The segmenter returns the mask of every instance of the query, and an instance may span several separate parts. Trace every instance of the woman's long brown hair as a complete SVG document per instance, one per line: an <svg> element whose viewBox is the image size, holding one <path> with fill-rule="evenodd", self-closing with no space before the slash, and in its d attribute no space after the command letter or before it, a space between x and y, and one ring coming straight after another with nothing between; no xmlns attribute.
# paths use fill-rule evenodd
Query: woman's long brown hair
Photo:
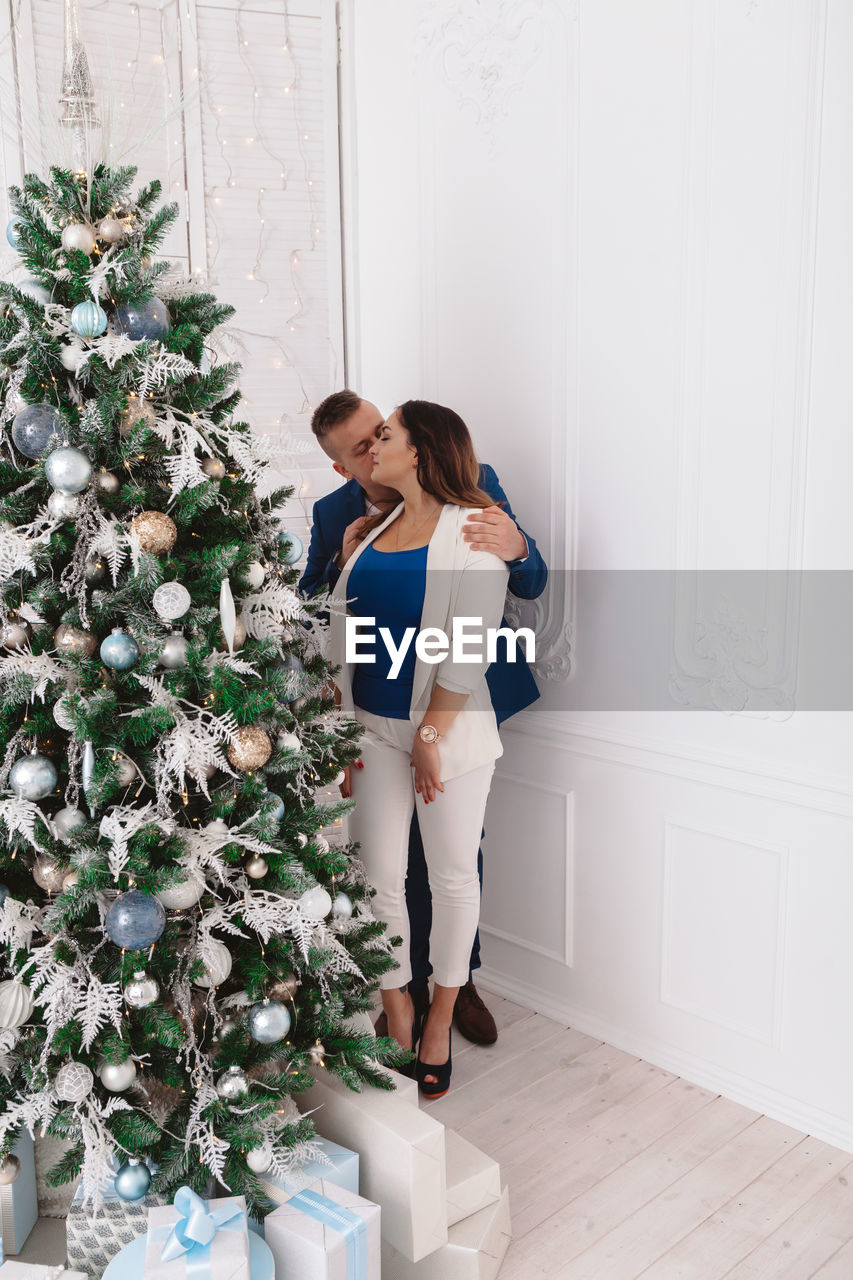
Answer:
<svg viewBox="0 0 853 1280"><path fill-rule="evenodd" d="M490 495L479 486L479 466L467 426L456 412L441 405L419 400L410 400L397 407L396 413L418 455L417 478L424 491L442 501L466 507L481 508L497 505ZM386 518L388 512L376 514L364 527L364 536Z"/></svg>

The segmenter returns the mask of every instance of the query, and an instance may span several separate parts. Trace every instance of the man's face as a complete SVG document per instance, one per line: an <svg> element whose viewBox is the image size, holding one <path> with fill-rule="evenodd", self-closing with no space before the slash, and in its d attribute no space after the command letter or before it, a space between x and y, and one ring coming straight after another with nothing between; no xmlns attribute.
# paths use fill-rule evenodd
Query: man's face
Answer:
<svg viewBox="0 0 853 1280"><path fill-rule="evenodd" d="M355 478L373 500L394 496L396 492L372 482L373 460L369 452L386 420L375 404L363 400L357 410L343 422L330 429L323 438L321 445L331 458L334 470L345 479Z"/></svg>

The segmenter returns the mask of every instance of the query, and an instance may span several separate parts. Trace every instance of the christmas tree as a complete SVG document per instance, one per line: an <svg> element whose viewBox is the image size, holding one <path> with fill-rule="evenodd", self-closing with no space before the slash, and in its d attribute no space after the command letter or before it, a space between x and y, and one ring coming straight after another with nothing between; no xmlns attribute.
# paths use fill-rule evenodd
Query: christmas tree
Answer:
<svg viewBox="0 0 853 1280"><path fill-rule="evenodd" d="M239 364L211 361L207 340L233 311L153 257L177 211L153 181L133 196L135 169L93 165L92 170L54 167L48 181L31 174L10 195L15 214L7 233L30 277L22 286L0 281L0 941L4 973L0 982L0 1177L15 1176L11 1149L22 1124L71 1140L51 1178L58 1184L82 1173L85 1194L94 1198L117 1157L116 1189L128 1199L143 1194L155 1163L154 1187L168 1195L184 1182L203 1194L213 1180L246 1198L259 1217L270 1208L259 1173L284 1173L309 1153L313 1128L292 1102L320 1064L351 1086L392 1087L381 1065L406 1058L394 1045L352 1027L392 959L352 845L330 845L321 832L353 803L316 798L358 754L359 725L334 710L320 645L322 600L304 603L296 592L295 544L273 516L291 490L258 493L267 459L248 423L237 420Z"/></svg>

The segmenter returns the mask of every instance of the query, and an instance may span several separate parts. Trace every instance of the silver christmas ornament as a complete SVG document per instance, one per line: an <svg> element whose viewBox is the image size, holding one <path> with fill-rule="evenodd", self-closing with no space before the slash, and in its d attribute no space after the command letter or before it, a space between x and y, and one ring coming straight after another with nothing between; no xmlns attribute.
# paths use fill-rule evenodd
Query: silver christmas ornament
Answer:
<svg viewBox="0 0 853 1280"><path fill-rule="evenodd" d="M31 629L27 623L16 619L11 619L8 623L0 629L0 646L10 650L18 650L24 647L29 641L31 637Z"/></svg>
<svg viewBox="0 0 853 1280"><path fill-rule="evenodd" d="M60 353L60 359L64 369L75 374L86 353L82 345L72 341L62 346Z"/></svg>
<svg viewBox="0 0 853 1280"><path fill-rule="evenodd" d="M254 589L259 588L264 582L266 575L266 571L263 565L256 561L249 564L243 572L243 576L250 586Z"/></svg>
<svg viewBox="0 0 853 1280"><path fill-rule="evenodd" d="M45 799L56 789L58 776L56 768L50 759L40 753L20 758L13 766L9 775L9 784L14 793L22 799L31 800Z"/></svg>
<svg viewBox="0 0 853 1280"><path fill-rule="evenodd" d="M98 490L110 496L116 495L119 491L121 487L121 483L118 477L104 468L95 473L94 480L94 484Z"/></svg>
<svg viewBox="0 0 853 1280"><path fill-rule="evenodd" d="M206 887L203 881L187 880L171 887L157 892L156 896L165 908L172 910L183 910L195 905L201 899Z"/></svg>
<svg viewBox="0 0 853 1280"><path fill-rule="evenodd" d="M236 616L236 611L229 580L226 578L221 581L219 606L222 632L225 639L229 654L233 654L235 646Z"/></svg>
<svg viewBox="0 0 853 1280"><path fill-rule="evenodd" d="M79 881L79 872L75 869L70 870L72 871L67 872L62 881L62 890L67 891L75 886Z"/></svg>
<svg viewBox="0 0 853 1280"><path fill-rule="evenodd" d="M279 749L291 751L297 751L301 749L302 744L300 738L294 733L290 731L282 731L278 737L278 745Z"/></svg>
<svg viewBox="0 0 853 1280"><path fill-rule="evenodd" d="M94 231L89 224L72 222L68 224L63 228L61 236L62 247L67 251L78 250L88 255L92 254L96 246L96 239Z"/></svg>
<svg viewBox="0 0 853 1280"><path fill-rule="evenodd" d="M217 818L206 824L205 831L216 838L227 838L230 834L230 829L223 819Z"/></svg>
<svg viewBox="0 0 853 1280"><path fill-rule="evenodd" d="M340 891L336 895L332 903L332 913L338 920L347 920L351 918L353 913L353 904L346 892Z"/></svg>
<svg viewBox="0 0 853 1280"><path fill-rule="evenodd" d="M299 987L299 981L294 973L289 972L275 982L269 989L269 995L271 999L282 1001L292 1001Z"/></svg>
<svg viewBox="0 0 853 1280"><path fill-rule="evenodd" d="M245 866L246 873L250 878L257 879L261 879L267 874L269 869L268 864L264 858L258 854L254 854L247 862Z"/></svg>
<svg viewBox="0 0 853 1280"><path fill-rule="evenodd" d="M66 696L62 696L56 702L53 709L53 718L58 727L68 732L73 731L73 721Z"/></svg>
<svg viewBox="0 0 853 1280"><path fill-rule="evenodd" d="M89 657L93 655L97 646L97 639L89 632L82 629L61 623L54 633L54 642L59 656Z"/></svg>
<svg viewBox="0 0 853 1280"><path fill-rule="evenodd" d="M220 480L226 476L226 465L221 459L211 456L206 456L201 459L201 468L205 475L213 479Z"/></svg>
<svg viewBox="0 0 853 1280"><path fill-rule="evenodd" d="M328 853L330 848L329 844L325 837L320 834L316 835L314 840L315 848L322 854Z"/></svg>
<svg viewBox="0 0 853 1280"><path fill-rule="evenodd" d="M63 887L63 881L69 867L60 865L55 859L45 855L40 855L34 862L32 874L36 884L47 892L52 894L61 892Z"/></svg>
<svg viewBox="0 0 853 1280"><path fill-rule="evenodd" d="M13 1154L8 1154L0 1163L0 1185L6 1186L15 1182L19 1175L21 1170L21 1164L19 1158Z"/></svg>
<svg viewBox="0 0 853 1280"><path fill-rule="evenodd" d="M221 1022L218 1033L215 1034L214 1039L221 1041L239 1027L239 1023L237 1019L233 1017L225 1017Z"/></svg>
<svg viewBox="0 0 853 1280"><path fill-rule="evenodd" d="M332 898L324 887L318 885L302 894L298 900L303 913L310 919L317 921L324 919L332 909Z"/></svg>
<svg viewBox="0 0 853 1280"><path fill-rule="evenodd" d="M296 840L300 847L304 848L307 844L307 837L303 832L298 832L296 836Z"/></svg>
<svg viewBox="0 0 853 1280"><path fill-rule="evenodd" d="M132 785L137 780L138 774L136 766L130 758L121 752L116 752L113 757L118 771L118 775L117 780L119 785L125 787Z"/></svg>
<svg viewBox="0 0 853 1280"><path fill-rule="evenodd" d="M105 1063L100 1067L98 1074L101 1082L105 1088L114 1093L124 1092L133 1085L137 1076L136 1064L132 1058L128 1058L119 1063Z"/></svg>
<svg viewBox="0 0 853 1280"><path fill-rule="evenodd" d="M189 610L191 603L191 596L189 591L180 583L175 580L161 584L155 591L152 598L153 606L158 615L166 621L173 621L182 617Z"/></svg>
<svg viewBox="0 0 853 1280"><path fill-rule="evenodd" d="M68 446L63 446L53 451L45 460L45 477L54 489L64 493L75 494L82 492L90 483L92 476L92 464L81 450Z"/></svg>
<svg viewBox="0 0 853 1280"><path fill-rule="evenodd" d="M203 960L204 969L201 975L193 979L194 984L205 989L221 985L229 976L232 966L232 957L230 952L224 944L215 939L211 942L208 959Z"/></svg>
<svg viewBox="0 0 853 1280"><path fill-rule="evenodd" d="M91 792L93 787L95 759L93 741L87 740L84 744L81 767L81 780L83 789L91 815L94 816L94 811Z"/></svg>
<svg viewBox="0 0 853 1280"><path fill-rule="evenodd" d="M326 1049L319 1040L315 1045L309 1047L308 1052L308 1056L312 1065L321 1066L325 1066L325 1057Z"/></svg>
<svg viewBox="0 0 853 1280"><path fill-rule="evenodd" d="M243 1096L249 1089L248 1079L243 1070L236 1065L228 1068L218 1080L216 1084L217 1093L222 1098L228 1100L234 1100Z"/></svg>
<svg viewBox="0 0 853 1280"><path fill-rule="evenodd" d="M106 577L107 569L105 560L97 555L88 557L84 565L84 577L86 582L90 585L97 585L104 581Z"/></svg>
<svg viewBox="0 0 853 1280"><path fill-rule="evenodd" d="M122 221L112 216L108 216L100 220L97 230L98 239L106 243L112 244L119 243L124 237L127 229Z"/></svg>
<svg viewBox="0 0 853 1280"><path fill-rule="evenodd" d="M254 1172L260 1174L267 1172L271 1167L273 1156L272 1148L269 1143L265 1143L260 1146L249 1150L246 1154L246 1162L249 1168Z"/></svg>
<svg viewBox="0 0 853 1280"><path fill-rule="evenodd" d="M54 1084L57 1095L61 1100L74 1103L80 1102L91 1093L94 1082L94 1076L90 1069L83 1063L73 1061L64 1065L57 1073Z"/></svg>
<svg viewBox="0 0 853 1280"><path fill-rule="evenodd" d="M254 1005L249 1011L247 1025L249 1034L256 1042L264 1044L274 1043L284 1039L291 1027L291 1017L287 1008L280 1002L273 1000L264 1000Z"/></svg>
<svg viewBox="0 0 853 1280"><path fill-rule="evenodd" d="M138 970L133 975L132 979L124 986L124 997L128 1006L134 1008L148 1008L156 1002L160 994L160 989L156 979L147 974L144 970Z"/></svg>
<svg viewBox="0 0 853 1280"><path fill-rule="evenodd" d="M64 807L55 814L53 820L53 826L57 838L64 841L75 831L80 829L86 822L85 816L80 809L72 807Z"/></svg>
<svg viewBox="0 0 853 1280"><path fill-rule="evenodd" d="M16 413L12 427L12 438L19 451L27 457L33 460L43 457L51 438L59 435L63 429L63 418L49 403L43 402L33 405L27 405Z"/></svg>
<svg viewBox="0 0 853 1280"><path fill-rule="evenodd" d="M32 1014L34 1007L34 999L29 987L18 981L14 979L0 982L0 1028L8 1030L17 1028L26 1023Z"/></svg>
<svg viewBox="0 0 853 1280"><path fill-rule="evenodd" d="M131 1157L119 1167L114 1177L114 1188L120 1199L130 1202L142 1199L150 1188L151 1180L151 1173L147 1166L136 1158Z"/></svg>
<svg viewBox="0 0 853 1280"><path fill-rule="evenodd" d="M167 669L174 669L184 666L187 660L188 642L182 634L174 633L165 638L161 647L158 657L159 664Z"/></svg>
<svg viewBox="0 0 853 1280"><path fill-rule="evenodd" d="M78 514L80 507L80 500L77 495L56 490L48 497L47 506L49 513L58 519L69 519L74 517Z"/></svg>

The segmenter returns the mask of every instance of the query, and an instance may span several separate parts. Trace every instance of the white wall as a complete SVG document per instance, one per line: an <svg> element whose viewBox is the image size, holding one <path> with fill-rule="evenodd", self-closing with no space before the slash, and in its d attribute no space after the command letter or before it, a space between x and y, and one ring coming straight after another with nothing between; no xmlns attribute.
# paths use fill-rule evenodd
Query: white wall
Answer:
<svg viewBox="0 0 853 1280"><path fill-rule="evenodd" d="M772 691L796 688L798 578L730 613L712 589L685 576L695 569L850 569L853 387L847 373L853 332L853 184L849 159L853 9L837 0L363 0L344 5L345 226L349 234L352 382L384 408L415 394L450 403L468 419L481 457L495 465L521 521L539 539L553 572L550 596L538 611L543 700L508 724L486 823L485 980L495 989L853 1150L849 941L853 890L853 798L849 714L774 710ZM564 570L682 570L671 626L672 670L689 710L569 711L565 694L606 647L631 652L631 618L619 635L598 633Z"/></svg>

